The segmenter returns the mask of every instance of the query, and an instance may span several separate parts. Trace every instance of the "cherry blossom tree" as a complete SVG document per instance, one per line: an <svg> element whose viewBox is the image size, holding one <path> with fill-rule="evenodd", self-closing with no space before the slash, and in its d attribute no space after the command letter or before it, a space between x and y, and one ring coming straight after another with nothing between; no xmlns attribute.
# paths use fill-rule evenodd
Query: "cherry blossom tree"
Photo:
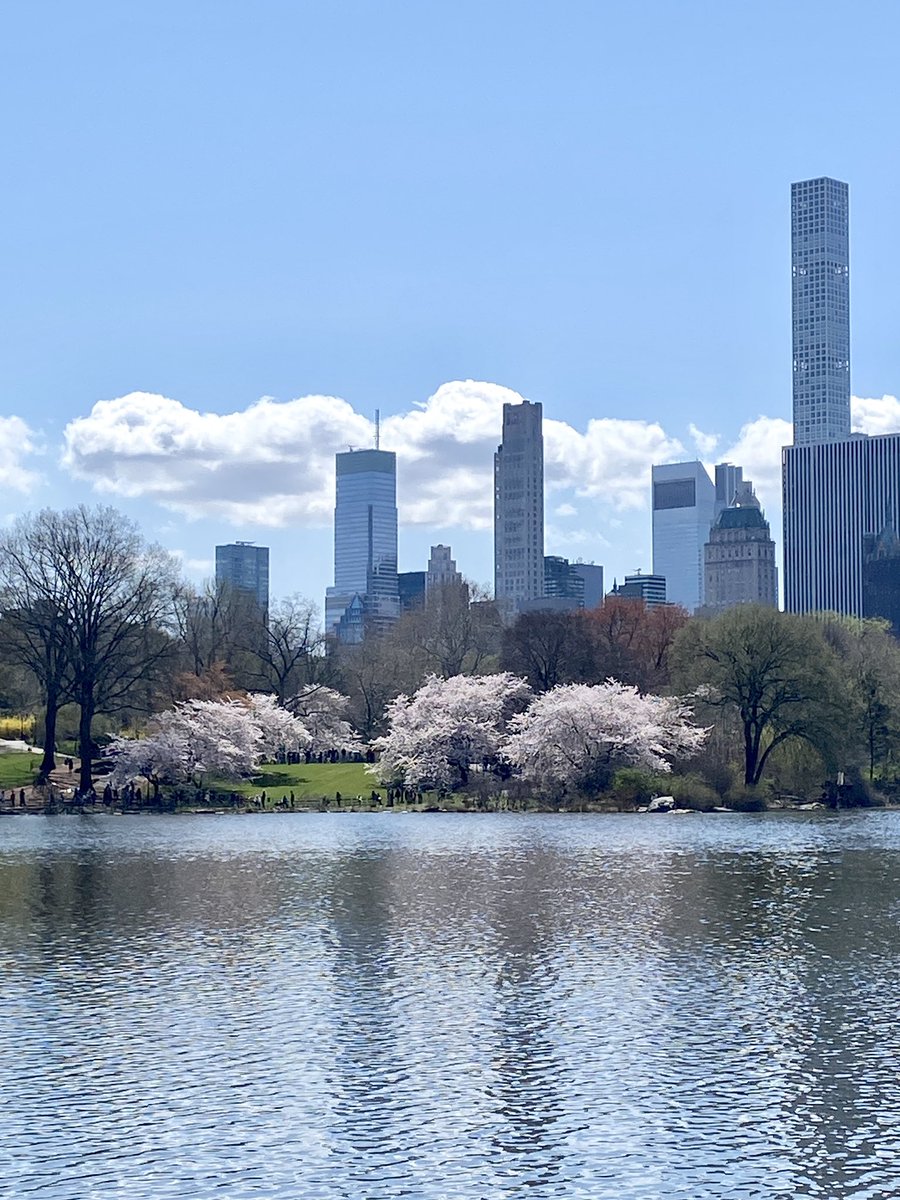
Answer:
<svg viewBox="0 0 900 1200"><path fill-rule="evenodd" d="M247 703L250 719L255 725L259 733L259 747L262 758L270 760L277 758L279 754L302 751L310 747L313 739L305 721L280 705L276 696L254 693L249 696Z"/></svg>
<svg viewBox="0 0 900 1200"><path fill-rule="evenodd" d="M136 739L120 738L111 744L110 752L116 760L113 776L115 782L124 782L138 775L148 778L157 793L160 782L178 782L210 774L231 779L251 776L263 759L273 758L280 752L302 750L311 743L311 736L302 720L278 705L275 696L254 694L246 698L223 701L187 700L156 716L146 737Z"/></svg>
<svg viewBox="0 0 900 1200"><path fill-rule="evenodd" d="M409 786L452 789L467 783L472 764L492 766L498 762L499 750L511 715L526 703L532 692L525 680L508 673L480 676L454 676L446 680L431 674L412 697L400 695L388 705L389 732L371 743L380 756L374 772L383 783L402 783Z"/></svg>
<svg viewBox="0 0 900 1200"><path fill-rule="evenodd" d="M327 753L333 750L355 751L361 749L362 743L346 718L349 699L334 689L323 685L310 684L291 698L287 703L290 710L306 728L310 739L304 748L316 753Z"/></svg>
<svg viewBox="0 0 900 1200"><path fill-rule="evenodd" d="M700 750L709 731L692 724L690 708L679 699L640 694L637 688L610 680L600 685L575 684L557 687L535 698L524 712L513 716L509 724L510 733L502 745L502 754L525 778L551 791L602 787L616 766L635 766L662 772L670 771L672 761Z"/></svg>

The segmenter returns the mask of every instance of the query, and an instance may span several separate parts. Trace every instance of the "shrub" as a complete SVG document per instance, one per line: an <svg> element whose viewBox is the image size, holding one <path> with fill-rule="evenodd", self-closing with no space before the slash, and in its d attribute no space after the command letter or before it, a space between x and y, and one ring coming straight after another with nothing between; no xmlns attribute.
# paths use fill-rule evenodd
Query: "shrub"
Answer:
<svg viewBox="0 0 900 1200"><path fill-rule="evenodd" d="M737 785L729 790L725 797L725 805L737 812L762 812L767 810L766 800L759 789L743 785Z"/></svg>
<svg viewBox="0 0 900 1200"><path fill-rule="evenodd" d="M656 773L632 767L624 767L615 772L609 791L610 796L620 808L629 809L644 805L655 795L661 792L660 778L665 778Z"/></svg>
<svg viewBox="0 0 900 1200"><path fill-rule="evenodd" d="M659 791L664 790L675 798L679 807L704 812L710 811L721 803L720 796L702 777L696 774L664 776Z"/></svg>

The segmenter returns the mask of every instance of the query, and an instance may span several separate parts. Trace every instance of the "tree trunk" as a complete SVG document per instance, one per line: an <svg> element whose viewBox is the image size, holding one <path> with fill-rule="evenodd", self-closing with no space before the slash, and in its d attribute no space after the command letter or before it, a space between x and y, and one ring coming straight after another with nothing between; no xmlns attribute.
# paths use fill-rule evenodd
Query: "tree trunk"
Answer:
<svg viewBox="0 0 900 1200"><path fill-rule="evenodd" d="M758 746L749 722L744 722L745 759L745 786L755 786L757 781L755 777L756 773L758 753Z"/></svg>
<svg viewBox="0 0 900 1200"><path fill-rule="evenodd" d="M91 734L94 711L94 700L92 692L87 690L82 693L80 710L79 733L79 752L80 762L79 791L83 794L90 790L92 783L92 741Z"/></svg>
<svg viewBox="0 0 900 1200"><path fill-rule="evenodd" d="M60 705L56 692L48 690L45 712L44 729L44 752L38 773L41 778L49 778L50 774L56 767L54 748L55 744L58 713Z"/></svg>

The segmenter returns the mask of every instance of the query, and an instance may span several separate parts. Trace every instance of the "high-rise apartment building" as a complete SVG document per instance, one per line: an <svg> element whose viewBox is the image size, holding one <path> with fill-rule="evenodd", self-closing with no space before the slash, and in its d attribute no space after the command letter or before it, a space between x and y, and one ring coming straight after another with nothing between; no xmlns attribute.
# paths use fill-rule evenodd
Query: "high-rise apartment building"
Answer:
<svg viewBox="0 0 900 1200"><path fill-rule="evenodd" d="M793 417L795 445L829 442L850 436L849 216L848 184L824 176L791 185L792 311L793 335Z"/></svg>
<svg viewBox="0 0 900 1200"><path fill-rule="evenodd" d="M750 483L746 480L735 494L730 505L720 511L713 525L704 551L705 573L704 609L720 611L738 604L755 603L773 607L777 606L777 571L775 563L775 545L769 527Z"/></svg>
<svg viewBox="0 0 900 1200"><path fill-rule="evenodd" d="M336 455L336 497L334 527L334 585L326 590L326 633L344 641L359 641L366 625L376 627L396 619L399 614L397 555L398 527L396 496L396 454L378 449L344 451Z"/></svg>
<svg viewBox="0 0 900 1200"><path fill-rule="evenodd" d="M794 444L782 451L785 609L796 612L833 611L852 616L864 615L864 559L867 540L882 530L887 512L895 529L900 525L900 434L871 437L850 434L849 241L847 184L825 178L791 185Z"/></svg>
<svg viewBox="0 0 900 1200"><path fill-rule="evenodd" d="M462 574L458 571L449 546L440 544L431 547L430 555L426 570L425 581L426 591L445 586L463 584Z"/></svg>
<svg viewBox="0 0 900 1200"><path fill-rule="evenodd" d="M522 602L543 596L544 576L544 522L542 404L525 401L519 404L503 404L502 440L494 458L495 597L499 606L509 614L514 613Z"/></svg>
<svg viewBox="0 0 900 1200"><path fill-rule="evenodd" d="M217 586L225 585L235 590L252 596L262 610L267 611L269 600L269 548L243 541L215 546L215 575Z"/></svg>
<svg viewBox="0 0 900 1200"><path fill-rule="evenodd" d="M667 602L679 604L692 612L703 604L703 553L716 512L716 489L702 463L698 461L652 466L652 481L653 575L665 577Z"/></svg>

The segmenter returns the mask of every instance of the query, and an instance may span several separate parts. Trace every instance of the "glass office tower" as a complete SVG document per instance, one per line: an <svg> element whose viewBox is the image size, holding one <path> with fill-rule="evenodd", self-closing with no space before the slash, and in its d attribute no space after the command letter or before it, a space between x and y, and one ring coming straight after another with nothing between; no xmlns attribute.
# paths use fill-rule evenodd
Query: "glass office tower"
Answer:
<svg viewBox="0 0 900 1200"><path fill-rule="evenodd" d="M527 401L517 404L503 404L502 441L494 456L494 505L495 599L507 616L514 615L521 603L542 597L544 589L544 501L542 404Z"/></svg>
<svg viewBox="0 0 900 1200"><path fill-rule="evenodd" d="M703 553L716 512L716 489L702 463L698 461L652 466L652 554L654 575L665 577L667 602L683 605L690 613L702 605L704 576Z"/></svg>
<svg viewBox="0 0 900 1200"><path fill-rule="evenodd" d="M255 545L249 542L240 541L232 544L216 545L215 550L215 576L217 585L225 585L253 596L262 610L267 611L269 599L269 548Z"/></svg>
<svg viewBox="0 0 900 1200"><path fill-rule="evenodd" d="M366 449L336 454L336 500L334 526L334 585L326 591L326 633L343 641L360 641L366 628L396 619L399 614L397 558L398 522L396 499L396 454L378 449Z"/></svg>

